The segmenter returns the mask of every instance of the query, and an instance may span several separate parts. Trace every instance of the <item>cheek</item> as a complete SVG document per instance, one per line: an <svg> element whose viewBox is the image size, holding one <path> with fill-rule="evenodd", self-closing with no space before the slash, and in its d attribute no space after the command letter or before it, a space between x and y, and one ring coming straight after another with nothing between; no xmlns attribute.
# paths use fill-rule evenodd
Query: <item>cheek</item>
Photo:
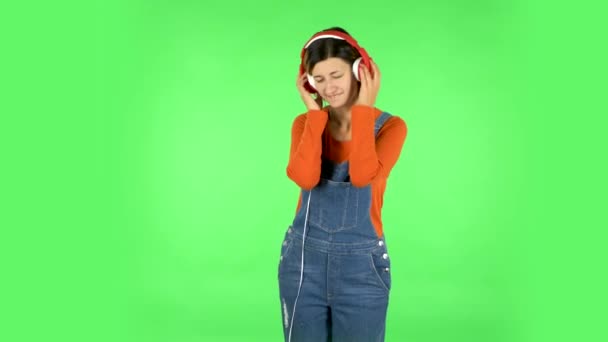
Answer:
<svg viewBox="0 0 608 342"><path fill-rule="evenodd" d="M337 86L342 89L346 92L350 92L350 90L352 86L352 82L350 79L346 78L341 78L338 83L337 81L336 84Z"/></svg>
<svg viewBox="0 0 608 342"><path fill-rule="evenodd" d="M352 94L355 90L356 92L356 80L352 79L353 80L348 80L344 82L343 87L347 93Z"/></svg>

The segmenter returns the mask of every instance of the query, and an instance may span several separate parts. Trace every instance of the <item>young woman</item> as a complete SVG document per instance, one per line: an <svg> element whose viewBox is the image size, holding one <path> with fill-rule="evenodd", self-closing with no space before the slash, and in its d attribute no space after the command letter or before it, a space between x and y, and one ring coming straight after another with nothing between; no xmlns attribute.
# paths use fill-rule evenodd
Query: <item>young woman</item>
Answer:
<svg viewBox="0 0 608 342"><path fill-rule="evenodd" d="M380 83L380 70L367 54L345 30L335 27L316 33L302 49L300 72L297 79L297 88L308 110L295 118L291 132L292 139L287 174L301 189L293 222L285 233L278 270L279 287L285 340L292 342L312 341L317 342L331 341L335 342L384 341L386 317L391 286L390 261L381 218L383 196L389 175L400 155L407 133L407 126L401 118L374 107ZM318 94L313 100L312 93Z"/></svg>

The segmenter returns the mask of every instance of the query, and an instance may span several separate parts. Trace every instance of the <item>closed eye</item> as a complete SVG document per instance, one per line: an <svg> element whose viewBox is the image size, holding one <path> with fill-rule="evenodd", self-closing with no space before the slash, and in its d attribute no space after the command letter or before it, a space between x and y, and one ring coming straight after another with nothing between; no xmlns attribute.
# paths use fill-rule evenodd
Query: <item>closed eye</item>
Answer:
<svg viewBox="0 0 608 342"><path fill-rule="evenodd" d="M318 83L322 83L324 80L324 78L315 78L315 82ZM338 79L342 77L344 75L342 74L340 75L332 75L333 80L334 79Z"/></svg>

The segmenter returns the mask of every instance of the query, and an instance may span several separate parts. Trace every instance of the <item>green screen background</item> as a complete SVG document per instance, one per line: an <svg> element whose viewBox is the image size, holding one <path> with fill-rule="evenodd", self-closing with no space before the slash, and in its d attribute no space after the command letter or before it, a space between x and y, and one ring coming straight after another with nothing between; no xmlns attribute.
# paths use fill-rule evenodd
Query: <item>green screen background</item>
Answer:
<svg viewBox="0 0 608 342"><path fill-rule="evenodd" d="M35 6L18 10L28 19L7 21L13 50L26 52L4 64L10 113L30 113L34 115L4 115L5 197L3 264L5 272L2 341L282 341L277 272L281 239L295 212L299 188L286 177L292 120L306 110L295 88L300 48L313 33L332 26L343 26L372 55L383 75L376 106L404 119L410 129L400 158L389 179L382 212L392 263L392 286L386 341L601 341L605 311L604 223L597 216L605 207L602 135L605 88L600 64L605 61L599 22L601 8L550 2L468 1L344 1L313 3L263 0L255 2L139 1ZM13 123L25 128L23 133L11 129Z"/></svg>

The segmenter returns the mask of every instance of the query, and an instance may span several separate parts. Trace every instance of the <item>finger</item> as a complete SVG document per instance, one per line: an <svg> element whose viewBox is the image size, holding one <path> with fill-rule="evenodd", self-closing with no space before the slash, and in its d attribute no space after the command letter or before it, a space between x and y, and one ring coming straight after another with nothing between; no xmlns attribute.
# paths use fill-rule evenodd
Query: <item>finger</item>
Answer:
<svg viewBox="0 0 608 342"><path fill-rule="evenodd" d="M377 85L377 71L373 61L370 61L369 78L369 85L370 87L375 89Z"/></svg>
<svg viewBox="0 0 608 342"><path fill-rule="evenodd" d="M373 62L371 60L370 62L370 66L368 67L368 71L370 76L370 80L374 81L372 80L376 77L375 76L374 70L375 71Z"/></svg>
<svg viewBox="0 0 608 342"><path fill-rule="evenodd" d="M368 67L365 65L363 65L363 77L365 85L365 86L369 88L371 79L370 80L371 76Z"/></svg>
<svg viewBox="0 0 608 342"><path fill-rule="evenodd" d="M374 73L373 80L375 82L373 82L375 86L378 86L380 81L381 75L378 67L376 63L372 61L372 65Z"/></svg>
<svg viewBox="0 0 608 342"><path fill-rule="evenodd" d="M306 74L302 74L301 76L300 74L297 80L297 84L299 87L303 87L306 81Z"/></svg>
<svg viewBox="0 0 608 342"><path fill-rule="evenodd" d="M359 81L363 84L366 78L365 75L365 68L363 64L360 64L359 67L359 79L360 77Z"/></svg>
<svg viewBox="0 0 608 342"><path fill-rule="evenodd" d="M360 87L360 91L364 91L366 88L367 87L366 82L366 77L364 67L362 64L359 67L359 77Z"/></svg>
<svg viewBox="0 0 608 342"><path fill-rule="evenodd" d="M363 102L364 103L366 103L369 91L368 77L365 66L361 64L360 69L360 83L359 96L359 100Z"/></svg>

